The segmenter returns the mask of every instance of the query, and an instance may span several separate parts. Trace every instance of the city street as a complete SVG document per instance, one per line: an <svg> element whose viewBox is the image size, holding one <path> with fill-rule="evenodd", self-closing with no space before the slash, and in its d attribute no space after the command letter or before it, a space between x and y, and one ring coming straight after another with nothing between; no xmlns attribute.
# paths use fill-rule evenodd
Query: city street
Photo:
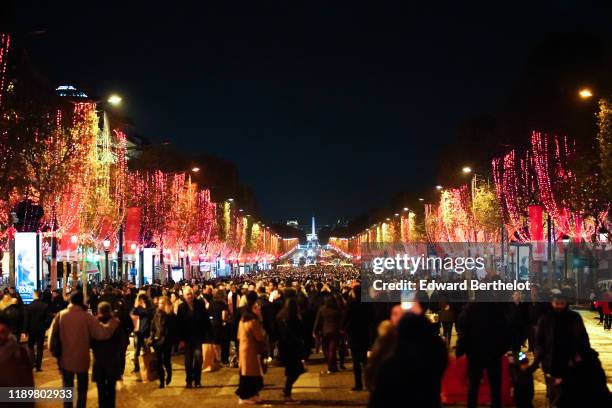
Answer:
<svg viewBox="0 0 612 408"><path fill-rule="evenodd" d="M203 387L199 389L185 389L182 356L174 356L173 361L174 376L171 385L164 389L158 389L157 382L143 384L137 374L129 373L125 376L124 381L118 384L117 407L170 407L174 408L195 406L199 403L217 407L232 407L237 405L237 398L234 393L238 384L239 377L237 369L225 368L215 372L203 374ZM301 401L300 406L323 406L343 407L364 406L367 401L367 392L353 392L351 364L347 363L347 370L333 375L319 374L323 369L322 358L319 354L308 368L308 372L302 375L294 387L294 399ZM598 351L608 377L608 387L612 389L612 347L612 332L606 332L598 325L593 312L581 312L590 337L592 346ZM271 367L265 378L265 387L261 395L267 405L282 405L281 389L284 383L284 369L279 367ZM61 383L54 359L46 352L42 372L34 374L36 387L60 387ZM535 377L536 396L534 400L534 407L545 407L545 387L541 370L537 370ZM88 406L97 406L97 393L95 384L91 382L88 395ZM133 357L133 350L130 346L127 358ZM131 371L132 363L128 361L127 372ZM40 404L40 406L57 406L57 404L48 404Z"/></svg>
<svg viewBox="0 0 612 408"><path fill-rule="evenodd" d="M443 2L434 6L394 0L371 2L289 1L204 1L173 3L151 0L110 2L1 0L0 5L0 407L18 400L17 406L127 408L232 407L242 405L325 407L494 408L612 408L612 10L606 2L534 2L497 8L496 2Z"/></svg>

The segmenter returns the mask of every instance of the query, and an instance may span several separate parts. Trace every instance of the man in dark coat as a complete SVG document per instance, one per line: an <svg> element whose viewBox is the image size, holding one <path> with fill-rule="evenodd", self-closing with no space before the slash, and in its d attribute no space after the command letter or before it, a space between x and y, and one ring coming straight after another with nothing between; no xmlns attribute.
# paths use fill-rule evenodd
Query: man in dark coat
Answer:
<svg viewBox="0 0 612 408"><path fill-rule="evenodd" d="M363 385L362 368L367 364L367 352L371 344L372 334L373 331L371 326L374 314L370 303L361 303L361 287L357 285L353 287L351 294L351 299L348 305L344 321L343 327L347 334L353 362L354 386L353 391L359 391L363 389Z"/></svg>
<svg viewBox="0 0 612 408"><path fill-rule="evenodd" d="M51 300L48 305L50 314L52 318L58 313L64 309L68 306L68 302L64 300L62 292L60 289L57 289L52 292L51 296Z"/></svg>
<svg viewBox="0 0 612 408"><path fill-rule="evenodd" d="M448 362L447 351L443 340L435 333L435 329L425 316L409 312L400 320L398 346L393 355L382 363L376 375L375 386L370 395L368 406L372 408L397 406L398 398L406 400L406 405L422 408L440 408L441 379Z"/></svg>
<svg viewBox="0 0 612 408"><path fill-rule="evenodd" d="M33 302L25 306L24 331L28 337L28 348L35 367L37 371L41 371L45 334L49 322L48 305L40 299L41 295L39 290L33 291Z"/></svg>
<svg viewBox="0 0 612 408"><path fill-rule="evenodd" d="M467 408L475 408L477 404L479 387L484 369L486 370L490 386L491 400L491 408L501 408L501 374L502 356L510 347L510 342L504 304L480 299L476 302L466 305L459 319L457 327L458 331L458 337L456 351L458 357L466 353L468 366L468 387Z"/></svg>
<svg viewBox="0 0 612 408"><path fill-rule="evenodd" d="M149 302L148 296L145 294L139 294L137 298L137 303L131 312L132 315L138 317L138 326L134 333L136 340L134 359L134 372L140 372L139 359L140 355L145 346L145 339L150 335L150 326L154 311Z"/></svg>
<svg viewBox="0 0 612 408"><path fill-rule="evenodd" d="M96 382L98 391L98 407L114 407L116 396L116 382L120 379L122 374L121 357L121 331L116 329L111 338L106 340L93 340L91 345L94 357L92 371L92 379ZM97 319L102 323L108 323L113 316L112 311L112 305L104 300L97 305Z"/></svg>
<svg viewBox="0 0 612 408"><path fill-rule="evenodd" d="M184 302L180 304L177 313L178 335L180 341L179 346L184 349L185 355L186 388L201 387L202 351L202 344L208 339L212 337L212 329L209 314L202 300L195 299L192 287L186 286L183 290L183 296Z"/></svg>
<svg viewBox="0 0 612 408"><path fill-rule="evenodd" d="M561 294L554 294L552 302L552 310L540 318L537 327L535 341L534 364L541 363L545 376L547 388L547 394L551 407L557 408L561 397L562 385L569 373L572 366L574 366L586 356L590 355L590 344L588 335L581 317L579 314L569 309L566 297Z"/></svg>

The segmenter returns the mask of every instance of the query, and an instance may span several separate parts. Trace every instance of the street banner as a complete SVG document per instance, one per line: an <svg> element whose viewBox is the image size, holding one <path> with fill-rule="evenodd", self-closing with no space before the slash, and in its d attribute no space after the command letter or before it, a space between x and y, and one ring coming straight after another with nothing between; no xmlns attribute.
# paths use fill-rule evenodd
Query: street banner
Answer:
<svg viewBox="0 0 612 408"><path fill-rule="evenodd" d="M30 303L33 299L33 292L37 287L37 283L41 272L40 268L41 262L41 248L37 233L33 232L19 232L15 234L15 285L24 303Z"/></svg>
<svg viewBox="0 0 612 408"><path fill-rule="evenodd" d="M78 236L79 232L79 226L78 222L74 222L68 230L63 233L60 241L59 250L63 252L73 252L77 250L78 245L78 241L74 243L72 241L72 236Z"/></svg>
<svg viewBox="0 0 612 408"><path fill-rule="evenodd" d="M544 241L543 226L543 210L541 206L536 205L532 205L528 207L529 215L529 226L531 238L533 245L533 261L546 261L546 246Z"/></svg>
<svg viewBox="0 0 612 408"><path fill-rule="evenodd" d="M139 240L141 221L142 211L142 207L131 207L127 209L125 233L124 246L124 252L131 252L131 244L138 244Z"/></svg>

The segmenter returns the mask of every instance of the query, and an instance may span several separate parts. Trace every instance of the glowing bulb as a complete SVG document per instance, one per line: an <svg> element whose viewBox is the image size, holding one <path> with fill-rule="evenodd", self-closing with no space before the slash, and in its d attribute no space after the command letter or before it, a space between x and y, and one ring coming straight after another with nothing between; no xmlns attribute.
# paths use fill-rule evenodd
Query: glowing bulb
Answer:
<svg viewBox="0 0 612 408"><path fill-rule="evenodd" d="M122 102L122 98L118 95L116 94L114 94L108 97L107 101L109 104L117 106L118 105Z"/></svg>
<svg viewBox="0 0 612 408"><path fill-rule="evenodd" d="M583 99L587 99L592 97L593 95L592 91L588 88L584 88L579 91L579 96Z"/></svg>

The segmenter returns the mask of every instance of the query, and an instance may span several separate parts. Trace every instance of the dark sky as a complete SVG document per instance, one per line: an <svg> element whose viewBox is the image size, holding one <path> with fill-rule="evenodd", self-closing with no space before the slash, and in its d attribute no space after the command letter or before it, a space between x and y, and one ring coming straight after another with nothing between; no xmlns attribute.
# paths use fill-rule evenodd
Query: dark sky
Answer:
<svg viewBox="0 0 612 408"><path fill-rule="evenodd" d="M457 122L469 115L490 112L510 92L530 49L551 32L600 29L610 24L610 15L584 1L534 1L502 9L499 3L448 2L372 1L227 0L182 2L128 1L49 1L19 0L17 14L21 27L44 26L47 34L30 39L28 45L36 67L55 83L70 83L101 96L113 91L123 94L125 111L135 122L139 131L154 141L168 139L188 152L207 151L237 162L244 182L256 188L262 215L272 221L297 217L303 222L314 211L325 223L340 217L350 217L389 200L393 192L434 186L439 150L454 137Z"/></svg>

